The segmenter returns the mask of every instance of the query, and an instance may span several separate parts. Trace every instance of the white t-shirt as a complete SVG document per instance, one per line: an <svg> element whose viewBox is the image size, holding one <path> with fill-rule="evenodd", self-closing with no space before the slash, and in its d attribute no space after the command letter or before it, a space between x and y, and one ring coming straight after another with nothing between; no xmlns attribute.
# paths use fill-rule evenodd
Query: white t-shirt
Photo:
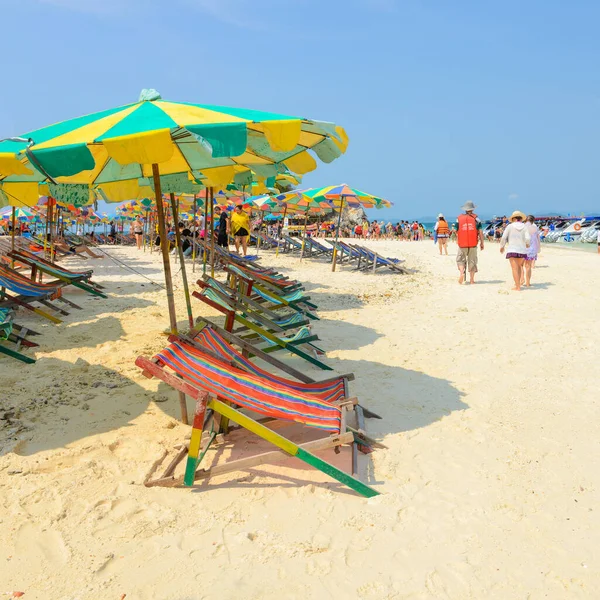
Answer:
<svg viewBox="0 0 600 600"><path fill-rule="evenodd" d="M527 250L531 242L531 237L528 229L523 222L512 222L505 229L501 239L501 248L506 248L507 253L527 254Z"/></svg>

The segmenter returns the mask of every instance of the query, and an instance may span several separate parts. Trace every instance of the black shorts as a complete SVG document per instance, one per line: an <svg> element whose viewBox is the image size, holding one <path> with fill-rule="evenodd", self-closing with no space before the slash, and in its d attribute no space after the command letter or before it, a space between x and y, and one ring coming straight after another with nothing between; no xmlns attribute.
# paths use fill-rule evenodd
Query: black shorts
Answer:
<svg viewBox="0 0 600 600"><path fill-rule="evenodd" d="M245 237L249 236L249 232L244 228L240 228L235 234L235 237Z"/></svg>

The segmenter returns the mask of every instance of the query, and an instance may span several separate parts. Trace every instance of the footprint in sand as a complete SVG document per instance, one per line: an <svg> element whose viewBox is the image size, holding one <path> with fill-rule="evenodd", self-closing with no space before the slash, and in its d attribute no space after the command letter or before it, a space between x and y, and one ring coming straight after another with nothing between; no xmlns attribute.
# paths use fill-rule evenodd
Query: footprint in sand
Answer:
<svg viewBox="0 0 600 600"><path fill-rule="evenodd" d="M28 567L33 571L41 569L48 563L53 566L62 566L66 564L70 557L70 553L59 531L45 530L30 524L25 524L18 529L15 538L15 549L14 558L27 561Z"/></svg>

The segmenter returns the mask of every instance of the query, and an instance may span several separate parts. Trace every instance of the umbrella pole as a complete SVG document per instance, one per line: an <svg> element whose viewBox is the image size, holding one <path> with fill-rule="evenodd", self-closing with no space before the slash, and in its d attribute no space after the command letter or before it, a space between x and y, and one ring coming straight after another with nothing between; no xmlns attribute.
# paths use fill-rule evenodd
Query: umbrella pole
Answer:
<svg viewBox="0 0 600 600"><path fill-rule="evenodd" d="M203 254L203 274L206 274L207 258L207 238L206 234L207 230L209 192L209 188L205 188L205 195L204 218L204 223Z"/></svg>
<svg viewBox="0 0 600 600"><path fill-rule="evenodd" d="M336 230L336 234L333 254L332 263L332 271L336 271L337 255L337 244L339 235L339 231L341 223L341 219L344 205L344 197L342 194L341 198L340 213L339 211L338 224Z"/></svg>
<svg viewBox="0 0 600 600"><path fill-rule="evenodd" d="M169 248L166 233L164 209L162 202L162 195L159 169L158 164L154 163L152 167L155 191L160 240L165 276L165 281L167 293L167 300L169 313L171 333L177 335L177 320L174 300L172 279L171 278L171 267L169 257ZM184 424L188 424L187 408L185 394L179 392L181 419Z"/></svg>
<svg viewBox="0 0 600 600"><path fill-rule="evenodd" d="M194 327L194 322L191 303L184 256L181 241L181 236L178 225L176 227L175 232L179 258L180 260L183 285L189 322L191 331ZM175 222L178 223L179 218L178 213L178 209L175 198L175 194L171 192L170 197L172 211Z"/></svg>
<svg viewBox="0 0 600 600"><path fill-rule="evenodd" d="M283 231L283 229L287 212L287 205L286 203L284 210L282 221L282 227L281 231ZM282 240L278 239L278 243L276 251L276 255L277 257L279 253L279 249L280 245L279 242Z"/></svg>
<svg viewBox="0 0 600 600"><path fill-rule="evenodd" d="M211 277L215 278L214 277L214 262L215 257L214 240L214 188L210 187L211 196L210 213L211 219L210 228L211 250Z"/></svg>
<svg viewBox="0 0 600 600"><path fill-rule="evenodd" d="M307 227L307 223L308 213L309 208L308 205L306 211L305 216L304 227L303 236L302 247L300 260L302 261L304 255L305 245Z"/></svg>
<svg viewBox="0 0 600 600"><path fill-rule="evenodd" d="M16 207L12 205L12 213L11 218L12 222L11 243L11 249L14 254L15 246L15 239L16 217ZM14 268L14 264L15 264L14 258L12 258L11 261L11 268Z"/></svg>
<svg viewBox="0 0 600 600"><path fill-rule="evenodd" d="M196 248L197 228L196 224L197 202L197 197L194 193L193 210L193 221L192 219L193 227L193 238L192 261L192 270L195 274L196 260Z"/></svg>
<svg viewBox="0 0 600 600"><path fill-rule="evenodd" d="M145 213L144 223L143 230L143 249L145 253L146 251L147 240L148 228L148 210L146 210Z"/></svg>

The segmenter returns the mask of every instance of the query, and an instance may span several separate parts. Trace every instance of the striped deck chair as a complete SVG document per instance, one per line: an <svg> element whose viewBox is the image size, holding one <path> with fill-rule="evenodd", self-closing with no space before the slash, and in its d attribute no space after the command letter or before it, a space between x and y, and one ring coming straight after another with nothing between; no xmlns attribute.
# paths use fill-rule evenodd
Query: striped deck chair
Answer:
<svg viewBox="0 0 600 600"><path fill-rule="evenodd" d="M287 252L293 253L298 251L302 251L302 243L299 241L287 235L282 235L282 239L284 243L284 251Z"/></svg>
<svg viewBox="0 0 600 600"><path fill-rule="evenodd" d="M224 268L228 276L228 286L260 302L268 302L275 306L286 306L304 314L308 317L317 320L319 318L311 311L317 308L316 304L310 302L310 296L306 295L302 289L298 288L286 290L280 290L266 282L264 279L236 266L231 265Z"/></svg>
<svg viewBox="0 0 600 600"><path fill-rule="evenodd" d="M334 376L328 379L316 381L305 372L296 369L288 363L279 360L270 353L266 353L207 319L203 317L197 317L197 328L188 335L197 336L206 330L210 330L212 339L209 343L208 338L188 337L180 335L183 339L190 340L194 344L200 339L210 351L217 352L217 357L234 361L236 366L252 372L259 373L264 370L255 371L260 368L251 361L252 357L259 359L286 375L291 376L299 382L307 384L318 384L324 386L333 383L337 385L340 381L344 382L345 397L348 397L348 382L355 380L353 373ZM366 407L356 404L360 427L364 429L364 417L379 419L383 418ZM217 350L213 345L221 346L221 350ZM271 376L276 377L273 373L263 372ZM281 379L293 384L288 378Z"/></svg>
<svg viewBox="0 0 600 600"><path fill-rule="evenodd" d="M5 307L19 306L31 311L55 323L62 322L59 318L39 308L32 306L31 302L37 302L63 315L70 314L60 307L52 304L51 300L58 300L74 308L80 309L82 308L61 296L61 286L36 283L25 277L21 274L6 267L0 265L0 306Z"/></svg>
<svg viewBox="0 0 600 600"><path fill-rule="evenodd" d="M272 237L266 234L261 234L257 237L260 239L261 245L266 248L272 248L283 247L283 242Z"/></svg>
<svg viewBox="0 0 600 600"><path fill-rule="evenodd" d="M387 258L383 257L363 246L353 245L352 247L362 254L366 263L364 270L372 269L374 272L377 268L386 267L394 272L399 273L406 274L407 270L398 264L404 261L396 258Z"/></svg>
<svg viewBox="0 0 600 600"><path fill-rule="evenodd" d="M196 406L185 473L182 478L167 477L149 484L181 485L192 486L196 480L207 478L215 474L234 471L279 459L282 451L289 456L293 456L322 471L366 497L377 495L378 491L314 455L310 450L314 448L323 449L361 441L346 425L348 408L353 406L352 402L342 403L326 402L315 396L236 368L226 361L217 358L175 336L171 336L169 345L151 360L141 356L135 361L148 377L156 377L195 400ZM198 467L207 451L229 420L275 445L279 450L247 459L243 459L200 471ZM297 423L325 432L328 437L301 445L296 444L267 426L273 419ZM267 418L266 423L253 419L239 409L249 410ZM202 435L206 428L206 436L204 441Z"/></svg>
<svg viewBox="0 0 600 600"><path fill-rule="evenodd" d="M38 333L16 324L13 320L13 311L8 308L0 308L0 353L29 364L36 363L35 359L25 355L20 351L22 347L36 347L39 345L26 339L28 335L39 335ZM14 344L14 348L7 345L7 343Z"/></svg>
<svg viewBox="0 0 600 600"><path fill-rule="evenodd" d="M243 273L247 276L256 280L260 280L262 284L268 287L277 293L289 293L298 289L304 289L304 287L299 281L290 279L278 273L273 273L261 272L247 266L249 265L231 264L226 266L226 268L236 269L238 273Z"/></svg>
<svg viewBox="0 0 600 600"><path fill-rule="evenodd" d="M213 278L208 275L203 275L203 280L198 280L197 284L203 288L209 287L219 294L224 296L236 309L243 312L248 309L256 313L265 317L283 329L288 329L294 325L298 327L302 325L307 325L311 322L305 315L282 304L275 306L271 309L264 304L257 301L252 298L233 289Z"/></svg>
<svg viewBox="0 0 600 600"><path fill-rule="evenodd" d="M342 241L338 241L336 245L339 257L338 260L342 264L346 259L348 262L352 262L356 261L358 264L358 269L360 269L360 266L364 259L363 254L356 249Z"/></svg>
<svg viewBox="0 0 600 600"><path fill-rule="evenodd" d="M222 313L225 317L225 329L257 346L266 353L282 350L286 350L299 356L314 365L324 370L333 370L315 356L313 356L300 347L307 344L316 355L324 354L323 350L312 343L318 340L318 336L311 334L310 329L303 325L292 335L285 336L289 330L284 330L281 326L269 321L261 315L248 311L241 313L214 289L207 287L200 292L194 291L192 295L206 304ZM237 323L240 327L234 330L234 323Z"/></svg>
<svg viewBox="0 0 600 600"><path fill-rule="evenodd" d="M304 246L304 250L303 255L306 255L307 249L309 257L316 256L323 256L323 255L331 257L333 253L333 249L325 246L318 242L315 238L305 237L303 240Z"/></svg>
<svg viewBox="0 0 600 600"><path fill-rule="evenodd" d="M17 251L8 253L10 257L21 263L31 267L31 277L34 281L38 272L53 276L57 279L92 294L104 298L108 297L100 291L103 287L91 281L93 270L75 272L50 262L27 251Z"/></svg>

